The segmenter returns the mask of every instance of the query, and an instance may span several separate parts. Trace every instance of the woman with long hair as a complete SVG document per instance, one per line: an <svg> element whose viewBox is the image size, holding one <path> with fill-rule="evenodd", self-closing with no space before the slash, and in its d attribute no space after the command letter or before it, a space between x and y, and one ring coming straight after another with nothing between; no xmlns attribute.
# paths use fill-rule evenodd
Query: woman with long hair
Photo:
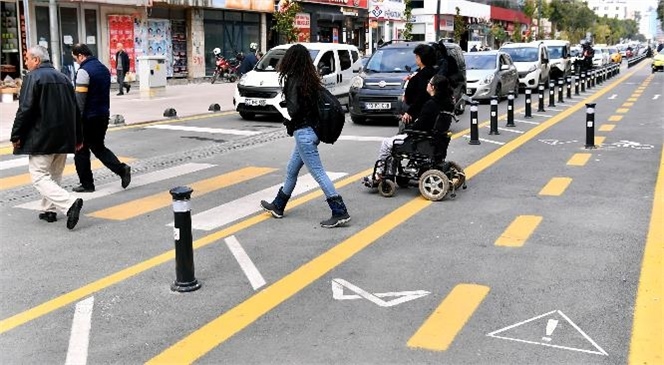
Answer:
<svg viewBox="0 0 664 365"><path fill-rule="evenodd" d="M295 187L300 169L305 165L324 193L332 213L331 218L320 222L322 227L329 228L336 227L344 224L351 220L342 198L338 193L323 167L318 150L319 139L314 129L318 121L317 102L322 85L307 48L300 44L295 44L289 48L277 66L279 74L279 81L282 86L286 107L291 120L285 119L284 123L288 134L295 138L295 146L287 166L285 180L272 203L261 200L261 207L272 214L276 218L282 218L285 207Z"/></svg>

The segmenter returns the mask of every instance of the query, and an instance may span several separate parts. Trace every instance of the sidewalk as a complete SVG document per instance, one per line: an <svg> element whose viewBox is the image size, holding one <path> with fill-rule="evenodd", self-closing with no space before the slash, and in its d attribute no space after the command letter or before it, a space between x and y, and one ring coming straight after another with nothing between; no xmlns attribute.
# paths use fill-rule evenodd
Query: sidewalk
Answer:
<svg viewBox="0 0 664 365"><path fill-rule="evenodd" d="M221 111L230 111L234 110L232 102L236 84L223 82L212 84L208 82L201 83L192 83L181 85L168 85L162 93L152 96L142 95L137 83L133 84L130 93L116 97L117 91L114 84L111 93L111 116L117 114L123 116L127 125L170 119L162 116L166 108L174 108L179 118L211 113L208 109L211 104L216 103L221 106ZM4 145L8 144L15 115L18 108L18 100L10 103L0 103L0 144Z"/></svg>

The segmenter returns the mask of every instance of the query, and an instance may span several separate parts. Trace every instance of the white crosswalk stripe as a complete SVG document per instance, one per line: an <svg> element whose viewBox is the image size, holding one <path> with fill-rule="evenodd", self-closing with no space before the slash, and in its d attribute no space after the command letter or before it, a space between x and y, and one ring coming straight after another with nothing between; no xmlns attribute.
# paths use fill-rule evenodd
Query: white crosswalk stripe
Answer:
<svg viewBox="0 0 664 365"><path fill-rule="evenodd" d="M223 134L243 136L249 136L258 135L264 132L258 131L252 131L235 129L217 128L212 128L196 127L176 125L154 125L152 126L147 126L146 128L154 129L169 130L177 131L194 132L202 133L219 134Z"/></svg>

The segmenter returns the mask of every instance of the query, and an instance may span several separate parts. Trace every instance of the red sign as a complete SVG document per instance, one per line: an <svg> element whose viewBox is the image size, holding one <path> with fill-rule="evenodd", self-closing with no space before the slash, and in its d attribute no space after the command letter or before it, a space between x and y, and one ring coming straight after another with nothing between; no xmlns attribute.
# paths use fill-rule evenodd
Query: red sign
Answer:
<svg viewBox="0 0 664 365"><path fill-rule="evenodd" d="M330 5L350 7L358 8L363 9L368 9L368 0L302 0L302 2L317 3Z"/></svg>
<svg viewBox="0 0 664 365"><path fill-rule="evenodd" d="M298 28L299 32L298 38L298 42L310 42L310 14L306 13L297 13L295 19L295 27Z"/></svg>
<svg viewBox="0 0 664 365"><path fill-rule="evenodd" d="M116 74L116 63L115 56L117 51L116 47L117 43L122 43L124 50L128 55L130 60L130 70L135 70L134 33L134 21L132 16L128 15L109 15L108 18L109 36L110 42L109 46L111 65L110 69L112 74Z"/></svg>

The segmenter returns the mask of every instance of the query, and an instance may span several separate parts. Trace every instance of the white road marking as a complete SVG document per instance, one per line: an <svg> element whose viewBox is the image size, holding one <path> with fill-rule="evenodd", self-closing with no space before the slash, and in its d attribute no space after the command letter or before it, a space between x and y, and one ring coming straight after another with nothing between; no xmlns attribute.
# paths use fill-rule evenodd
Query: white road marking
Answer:
<svg viewBox="0 0 664 365"><path fill-rule="evenodd" d="M355 141L362 141L377 142L381 142L387 137L371 136L359 136L341 135L338 140Z"/></svg>
<svg viewBox="0 0 664 365"><path fill-rule="evenodd" d="M504 145L505 143L503 142L495 141L487 139L482 138L478 138L479 141L495 144L500 145ZM464 135L463 137L467 139L470 139L470 135Z"/></svg>
<svg viewBox="0 0 664 365"><path fill-rule="evenodd" d="M657 100L660 96L660 94L655 94L652 99L653 100Z"/></svg>
<svg viewBox="0 0 664 365"><path fill-rule="evenodd" d="M396 292L378 293L372 294L352 284L345 280L338 278L336 278L331 281L332 286L333 298L337 300L342 300L365 299L381 307L391 307L409 301L423 297L431 293L423 290ZM346 288L358 294L347 295L343 293L345 287ZM388 301L382 300L385 297L396 297L398 298Z"/></svg>
<svg viewBox="0 0 664 365"><path fill-rule="evenodd" d="M502 131L505 131L513 133L522 134L525 132L516 129L510 128L505 128L499 127L498 129Z"/></svg>
<svg viewBox="0 0 664 365"><path fill-rule="evenodd" d="M240 244L234 235L225 239L226 244L250 282L255 291L266 284L266 282L254 264Z"/></svg>
<svg viewBox="0 0 664 365"><path fill-rule="evenodd" d="M90 297L77 303L76 306L71 331L65 365L85 365L87 362L89 343L89 337L91 326L91 319L94 302L94 297Z"/></svg>
<svg viewBox="0 0 664 365"><path fill-rule="evenodd" d="M23 157L11 159L11 160L0 161L0 170L4 170L28 165L28 156L23 156Z"/></svg>
<svg viewBox="0 0 664 365"><path fill-rule="evenodd" d="M552 115L540 114L534 113L531 115L541 117L551 118L553 117Z"/></svg>
<svg viewBox="0 0 664 365"><path fill-rule="evenodd" d="M563 111L562 109L558 109L552 108L551 107L546 110L548 111L559 111L557 112ZM566 107L563 105L557 105L560 107Z"/></svg>
<svg viewBox="0 0 664 365"><path fill-rule="evenodd" d="M133 176L131 184L127 189L131 189L150 184L156 182L165 180L206 169L215 166L211 164L192 163L188 163L183 165L173 167L141 175ZM125 190L120 186L119 182L113 182L100 186L95 192L89 193L72 193L73 196L79 197L86 201L103 197ZM24 209L37 210L41 210L41 199L15 206Z"/></svg>
<svg viewBox="0 0 664 365"><path fill-rule="evenodd" d="M608 100L612 100L616 99L617 95L618 94L615 94L611 95L608 99Z"/></svg>
<svg viewBox="0 0 664 365"><path fill-rule="evenodd" d="M145 128L156 129L169 130L191 132L195 132L217 134L223 134L245 136L249 136L261 134L263 132L257 131L252 131L232 129L216 128L193 127L189 126L173 125L154 125L145 127Z"/></svg>
<svg viewBox="0 0 664 365"><path fill-rule="evenodd" d="M192 216L192 229L210 231L242 218L256 213L262 210L259 204L260 200L262 199L271 201L282 184L278 184L268 188L207 210ZM298 182L291 196L295 196L318 188L318 184L309 173L298 178ZM346 173L327 172L329 178L333 181L347 175ZM166 226L174 226L172 222Z"/></svg>
<svg viewBox="0 0 664 365"><path fill-rule="evenodd" d="M540 123L541 122L530 121L518 119L514 119L515 123L522 123L535 125L539 125Z"/></svg>

